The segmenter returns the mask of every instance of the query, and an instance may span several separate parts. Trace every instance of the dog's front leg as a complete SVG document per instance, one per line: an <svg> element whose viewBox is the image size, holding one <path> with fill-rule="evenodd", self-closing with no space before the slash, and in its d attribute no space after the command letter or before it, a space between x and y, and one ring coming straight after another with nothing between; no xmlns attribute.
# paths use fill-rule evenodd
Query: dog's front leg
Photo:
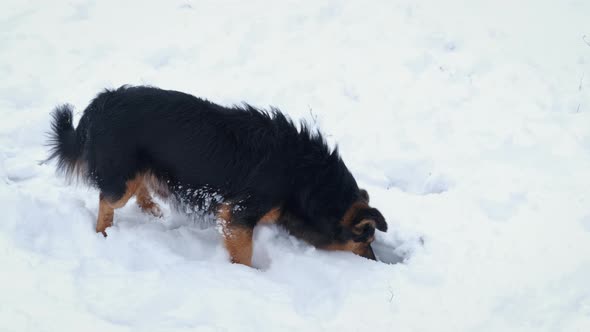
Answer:
<svg viewBox="0 0 590 332"><path fill-rule="evenodd" d="M252 239L253 231L252 229L244 226L237 226L229 224L222 225L225 245L228 251L232 263L237 263L249 266L251 266L253 245Z"/></svg>
<svg viewBox="0 0 590 332"><path fill-rule="evenodd" d="M223 202L218 209L217 214L218 221L221 225L221 229L224 239L225 246L228 251L232 263L237 263L249 266L251 267L253 244L252 240L253 232L253 228L243 224L235 222L236 216L233 215L231 205Z"/></svg>

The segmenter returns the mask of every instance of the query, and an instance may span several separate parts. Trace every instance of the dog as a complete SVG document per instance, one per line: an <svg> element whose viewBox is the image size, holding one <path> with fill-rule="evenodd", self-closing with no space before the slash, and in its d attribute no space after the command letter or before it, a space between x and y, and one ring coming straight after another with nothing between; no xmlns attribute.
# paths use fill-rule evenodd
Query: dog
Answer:
<svg viewBox="0 0 590 332"><path fill-rule="evenodd" d="M214 214L219 222L225 245L232 262L251 266L253 228L260 223L275 223L281 225L291 234L320 249L349 251L366 258L376 260L371 244L376 230L387 232L387 224L380 211L369 206L369 194L359 187L336 149L330 149L319 131L313 130L303 121L298 127L275 107L265 111L248 105L225 107L185 93L145 86L123 86L117 89L103 91L93 99L74 129L72 105L57 106L52 114L49 160L56 159L58 171L70 179L80 179L99 190L99 205L96 230L106 236L106 229L113 224L114 210L123 207L133 195L142 210L155 216L162 216L160 208L152 198L152 194L173 201L176 205Z"/></svg>

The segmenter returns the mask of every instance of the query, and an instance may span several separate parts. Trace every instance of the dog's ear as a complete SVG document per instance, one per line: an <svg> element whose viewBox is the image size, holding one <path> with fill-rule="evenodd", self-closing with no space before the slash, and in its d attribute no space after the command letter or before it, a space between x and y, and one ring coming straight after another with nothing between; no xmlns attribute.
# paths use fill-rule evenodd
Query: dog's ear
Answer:
<svg viewBox="0 0 590 332"><path fill-rule="evenodd" d="M387 232L388 226L386 221L383 215L376 209L371 209L374 210L374 214L373 216L376 223L376 225L377 229L383 232Z"/></svg>
<svg viewBox="0 0 590 332"><path fill-rule="evenodd" d="M359 195L361 200L366 203L369 204L369 196L368 192L364 189L359 189Z"/></svg>
<svg viewBox="0 0 590 332"><path fill-rule="evenodd" d="M353 241L358 242L370 242L373 240L375 229L385 232L387 231L387 224L383 216L377 209L373 208L368 208L363 210L357 215L353 224L352 230L353 237Z"/></svg>

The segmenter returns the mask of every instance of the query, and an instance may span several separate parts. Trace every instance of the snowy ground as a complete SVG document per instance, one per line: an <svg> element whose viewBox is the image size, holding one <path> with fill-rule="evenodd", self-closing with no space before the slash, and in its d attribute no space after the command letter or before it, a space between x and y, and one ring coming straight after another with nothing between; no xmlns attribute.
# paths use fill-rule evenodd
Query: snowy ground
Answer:
<svg viewBox="0 0 590 332"><path fill-rule="evenodd" d="M584 0L552 1L315 1L291 2L261 1L44 1L2 0L0 24L0 331L547 331L590 331L590 2ZM391 231L379 235L376 251L386 262L377 263L349 254L318 251L274 227L264 226L255 233L255 269L229 264L217 231L167 209L165 220L152 220L131 203L118 213L107 240L93 232L98 202L96 190L68 185L53 173L53 165L37 165L48 154L43 146L52 107L70 101L80 113L97 91L126 83L152 85L188 92L226 105L246 101L261 107L275 105L294 118L315 121L339 148L350 169L388 220ZM403 263L393 264L398 256L407 257Z"/></svg>

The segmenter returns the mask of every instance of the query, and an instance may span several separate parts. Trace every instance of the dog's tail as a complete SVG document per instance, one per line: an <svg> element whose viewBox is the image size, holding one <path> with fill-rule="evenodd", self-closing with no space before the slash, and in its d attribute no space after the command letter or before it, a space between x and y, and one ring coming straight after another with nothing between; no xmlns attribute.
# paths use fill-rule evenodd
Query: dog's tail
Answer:
<svg viewBox="0 0 590 332"><path fill-rule="evenodd" d="M56 107L52 114L51 130L48 145L50 148L50 155L46 162L53 159L57 159L57 171L64 174L68 178L78 178L83 175L85 169L82 157L83 149L85 138L85 118L82 118L76 130L73 125L73 111L71 105L66 104Z"/></svg>

